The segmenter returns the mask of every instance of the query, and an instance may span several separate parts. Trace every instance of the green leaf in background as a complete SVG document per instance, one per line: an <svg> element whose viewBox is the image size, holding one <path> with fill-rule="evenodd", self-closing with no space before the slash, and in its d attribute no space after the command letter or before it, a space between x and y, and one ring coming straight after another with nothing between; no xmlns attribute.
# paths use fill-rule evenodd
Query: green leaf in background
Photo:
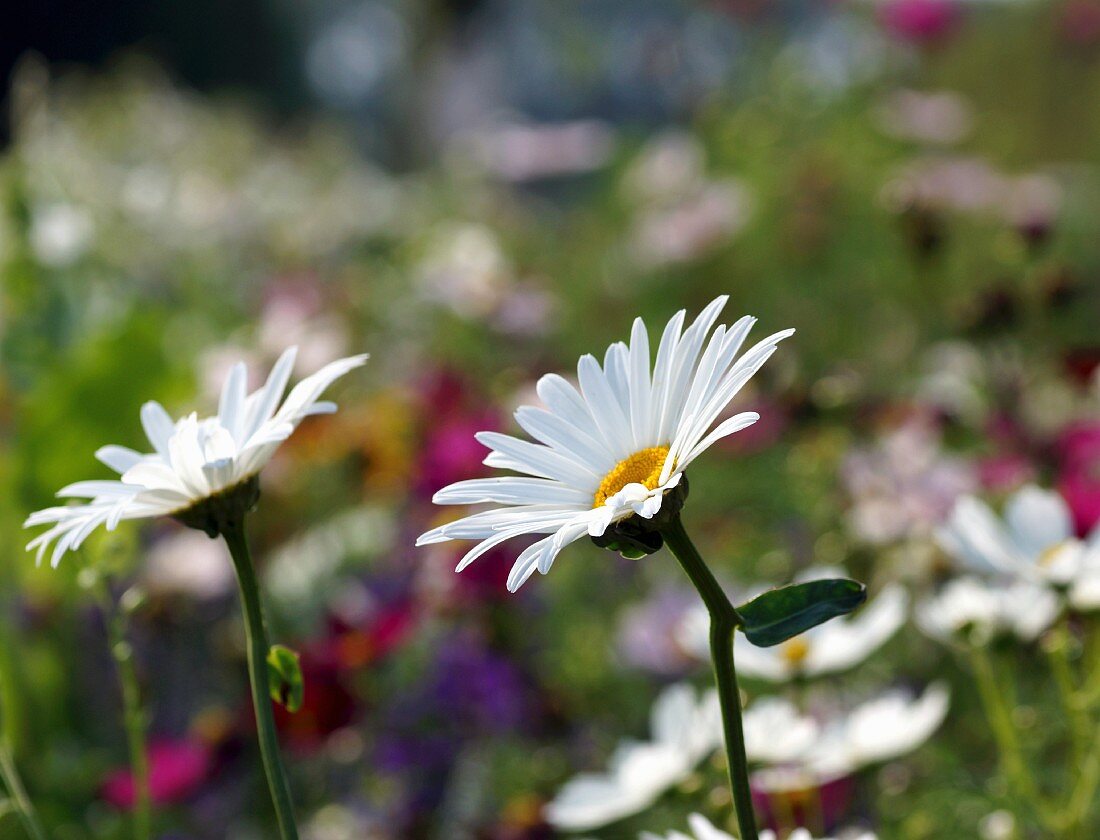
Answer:
<svg viewBox="0 0 1100 840"><path fill-rule="evenodd" d="M768 647L781 643L830 619L850 612L866 600L866 587L859 582L847 579L825 579L787 586L768 591L738 608L743 623L741 629L752 643L761 647Z"/></svg>
<svg viewBox="0 0 1100 840"><path fill-rule="evenodd" d="M304 696L304 683L300 667L299 656L296 652L282 645L272 645L267 658L271 699L293 713L300 709Z"/></svg>

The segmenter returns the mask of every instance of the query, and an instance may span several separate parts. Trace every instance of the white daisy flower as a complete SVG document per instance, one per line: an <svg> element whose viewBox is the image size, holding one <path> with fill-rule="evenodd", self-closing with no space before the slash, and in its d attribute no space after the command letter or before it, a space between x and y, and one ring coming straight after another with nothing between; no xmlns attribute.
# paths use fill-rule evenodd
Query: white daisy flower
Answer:
<svg viewBox="0 0 1100 840"><path fill-rule="evenodd" d="M1057 596L1049 588L1029 581L1002 582L986 582L970 575L950 580L938 593L923 600L916 610L917 625L929 636L945 642L964 635L975 634L974 641L988 640L997 636L1010 635L1026 642L1033 641L1054 623L1061 610Z"/></svg>
<svg viewBox="0 0 1100 840"><path fill-rule="evenodd" d="M737 840L734 836L716 827L708 820L700 814L691 814L688 819L689 824L692 834L689 835L678 831L671 831L664 835L660 835L649 832L642 832L639 840ZM816 840L806 828L797 828L787 836L787 840ZM776 840L776 833L768 828L759 832L759 840ZM875 835L868 832L853 835L853 840L876 840ZM820 840L830 840L830 838L820 838Z"/></svg>
<svg viewBox="0 0 1100 840"><path fill-rule="evenodd" d="M927 687L919 698L903 690L890 690L825 723L822 727L822 736L807 757L807 765L822 775L846 775L869 765L891 760L914 751L928 740L945 719L949 704L949 692L943 684L937 682Z"/></svg>
<svg viewBox="0 0 1100 840"><path fill-rule="evenodd" d="M66 551L75 550L100 525L112 531L120 521L168 515L182 518L204 501L218 497L254 478L306 416L336 411L335 403L318 401L320 396L336 379L366 362L366 354L334 361L296 385L280 405L295 362L297 348L291 347L280 356L263 387L248 395L245 364L239 363L232 368L222 390L217 415L200 419L194 412L175 422L157 401L147 402L141 409L141 422L154 451L146 454L116 444L102 447L95 454L97 459L120 474L120 480L96 480L76 482L58 491L58 497L91 500L80 504L52 507L31 514L24 527L53 524L29 543L28 550L36 549L39 563L52 543L51 564L56 566Z"/></svg>
<svg viewBox="0 0 1100 840"><path fill-rule="evenodd" d="M814 789L851 774L867 766L895 759L915 750L930 738L945 718L950 695L945 687L938 683L930 686L917 698L902 690L891 690L851 708L833 708L812 719L816 721L815 738L804 742L804 748L797 754L775 761L767 762L768 766L752 773L753 788L769 793L781 793ZM767 701L777 707L773 715L777 721L781 715L792 721L806 720L788 701L775 698ZM779 711L784 703L789 709Z"/></svg>
<svg viewBox="0 0 1100 840"><path fill-rule="evenodd" d="M746 756L749 762L767 764L780 764L795 761L809 752L820 737L820 727L813 718L802 715L794 705L785 699L774 697L764 697L754 702L744 713L743 722Z"/></svg>
<svg viewBox="0 0 1100 840"><path fill-rule="evenodd" d="M734 648L738 671L742 675L772 682L784 682L799 678L814 678L851 669L864 661L889 640L904 623L907 617L908 595L902 586L893 584L886 587L855 614L832 619L773 647L756 647L742 634L735 635ZM709 616L705 609L695 608L685 618L678 635L684 648L701 660L709 658Z"/></svg>
<svg viewBox="0 0 1100 840"><path fill-rule="evenodd" d="M943 549L970 570L985 575L1048 585L1065 593L1069 604L1080 609L1100 609L1100 526L1085 540L1076 539L1070 509L1059 494L1030 485L1016 492L1006 503L1003 521L984 502L969 496L960 499L937 536Z"/></svg>
<svg viewBox="0 0 1100 840"><path fill-rule="evenodd" d="M714 752L722 742L720 710L716 690L707 691L698 700L695 690L686 684L678 684L665 689L655 702L651 714L652 741L628 741L621 743L613 753L607 773L584 773L567 782L543 811L544 818L557 829L579 831L597 828L642 811L650 806L666 791L686 779L703 759Z"/></svg>
<svg viewBox="0 0 1100 840"><path fill-rule="evenodd" d="M663 496L679 484L686 468L715 442L758 421L756 412L741 412L715 425L732 399L793 329L771 335L737 357L755 318L743 317L731 327L713 325L728 297L714 299L685 331L685 311L678 312L665 327L651 368L649 337L642 319L635 319L629 345L621 342L609 346L602 365L591 355L582 356L577 365L579 389L555 373L542 376L536 389L546 408L523 406L516 411L517 422L537 443L493 432L480 432L476 438L491 450L484 463L522 475L460 481L439 491L432 501L442 505L504 504L425 532L417 541L418 546L460 538L480 541L458 564L459 571L496 544L533 533L544 536L520 554L508 579L508 589L515 591L537 570L545 574L562 548L586 535L602 536L610 525L636 515L650 520L661 510Z"/></svg>

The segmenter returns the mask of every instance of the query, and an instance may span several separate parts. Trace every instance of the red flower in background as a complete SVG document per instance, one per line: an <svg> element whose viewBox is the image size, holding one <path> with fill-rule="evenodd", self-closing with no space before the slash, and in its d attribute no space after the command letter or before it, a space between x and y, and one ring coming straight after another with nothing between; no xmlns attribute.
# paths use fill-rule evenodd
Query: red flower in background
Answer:
<svg viewBox="0 0 1100 840"><path fill-rule="evenodd" d="M154 803L161 805L181 802L196 793L208 777L213 766L213 749L198 739L165 739L152 742L148 749L151 797ZM134 808L136 784L129 767L112 771L103 782L101 789L102 798L117 808L128 810Z"/></svg>
<svg viewBox="0 0 1100 840"><path fill-rule="evenodd" d="M295 713L290 713L282 706L276 704L274 709L276 726L288 748L301 752L311 752L322 746L329 735L349 725L355 720L358 710L355 697L344 683L339 671L328 664L316 661L303 652L300 663L305 688L302 705Z"/></svg>

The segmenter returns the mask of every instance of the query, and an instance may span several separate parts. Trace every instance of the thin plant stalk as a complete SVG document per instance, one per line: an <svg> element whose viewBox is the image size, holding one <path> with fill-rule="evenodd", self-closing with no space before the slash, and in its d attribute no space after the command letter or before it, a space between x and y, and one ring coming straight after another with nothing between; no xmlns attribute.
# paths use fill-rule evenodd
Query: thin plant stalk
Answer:
<svg viewBox="0 0 1100 840"><path fill-rule="evenodd" d="M223 525L221 532L228 546L233 562L239 586L246 633L248 667L262 760L282 840L297 840L298 836L289 784L280 753L271 700L267 658L270 648L264 621L259 589L244 528L243 516Z"/></svg>
<svg viewBox="0 0 1100 840"><path fill-rule="evenodd" d="M36 840L47 840L47 835L42 826L34 806L26 792L7 743L4 739L0 738L0 774L9 796L9 800L19 817L28 836Z"/></svg>
<svg viewBox="0 0 1100 840"><path fill-rule="evenodd" d="M721 708L730 784L739 827L741 840L759 840L753 810L743 732L741 703L733 657L734 632L741 622L740 617L691 541L679 516L675 516L661 531L663 538L697 590L710 615L710 646Z"/></svg>
<svg viewBox="0 0 1100 840"><path fill-rule="evenodd" d="M970 658L980 697L997 744L1002 767L1009 781L1016 789L1021 798L1031 804L1040 820L1049 828L1055 828L1059 822L1057 816L1051 813L1031 773L1003 694L998 684L992 662L986 650L978 644L970 648Z"/></svg>
<svg viewBox="0 0 1100 840"><path fill-rule="evenodd" d="M1088 715L1078 694L1070 658L1071 634L1064 618L1062 622L1052 633L1052 637L1045 647L1064 712L1070 725L1072 747L1076 769L1079 773L1086 757L1086 748L1090 739L1091 728Z"/></svg>
<svg viewBox="0 0 1100 840"><path fill-rule="evenodd" d="M152 832L152 804L146 730L146 719L141 700L139 683L131 644L128 640L128 624L125 612L114 603L105 578L97 576L96 590L105 619L110 650L116 666L123 706L123 716L134 788L133 829L135 840L148 840Z"/></svg>

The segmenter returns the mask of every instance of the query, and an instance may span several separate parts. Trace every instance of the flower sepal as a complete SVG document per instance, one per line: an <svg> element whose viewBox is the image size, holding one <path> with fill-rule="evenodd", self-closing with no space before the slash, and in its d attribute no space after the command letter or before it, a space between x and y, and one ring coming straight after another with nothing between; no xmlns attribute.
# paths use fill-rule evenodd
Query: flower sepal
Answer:
<svg viewBox="0 0 1100 840"><path fill-rule="evenodd" d="M830 619L853 611L867 599L866 587L857 581L846 579L822 579L773 589L736 608L740 619L740 627L750 642L759 647L770 647L786 641Z"/></svg>
<svg viewBox="0 0 1100 840"><path fill-rule="evenodd" d="M617 552L626 559L639 560L658 551L663 547L664 541L661 533L637 526L636 521L646 523L647 521L636 515L626 520L609 526L602 535L591 537L593 543L599 547Z"/></svg>
<svg viewBox="0 0 1100 840"><path fill-rule="evenodd" d="M610 525L602 535L590 537L598 547L616 551L625 558L637 560L659 551L664 546L664 540L661 532L680 514L689 492L687 476L683 475L677 485L664 494L660 508L654 516L647 518L637 514Z"/></svg>
<svg viewBox="0 0 1100 840"><path fill-rule="evenodd" d="M201 500L190 507L173 514L173 518L188 527L203 531L211 538L215 538L224 533L226 527L232 523L239 523L245 515L255 508L260 498L259 474L256 474L235 485Z"/></svg>

